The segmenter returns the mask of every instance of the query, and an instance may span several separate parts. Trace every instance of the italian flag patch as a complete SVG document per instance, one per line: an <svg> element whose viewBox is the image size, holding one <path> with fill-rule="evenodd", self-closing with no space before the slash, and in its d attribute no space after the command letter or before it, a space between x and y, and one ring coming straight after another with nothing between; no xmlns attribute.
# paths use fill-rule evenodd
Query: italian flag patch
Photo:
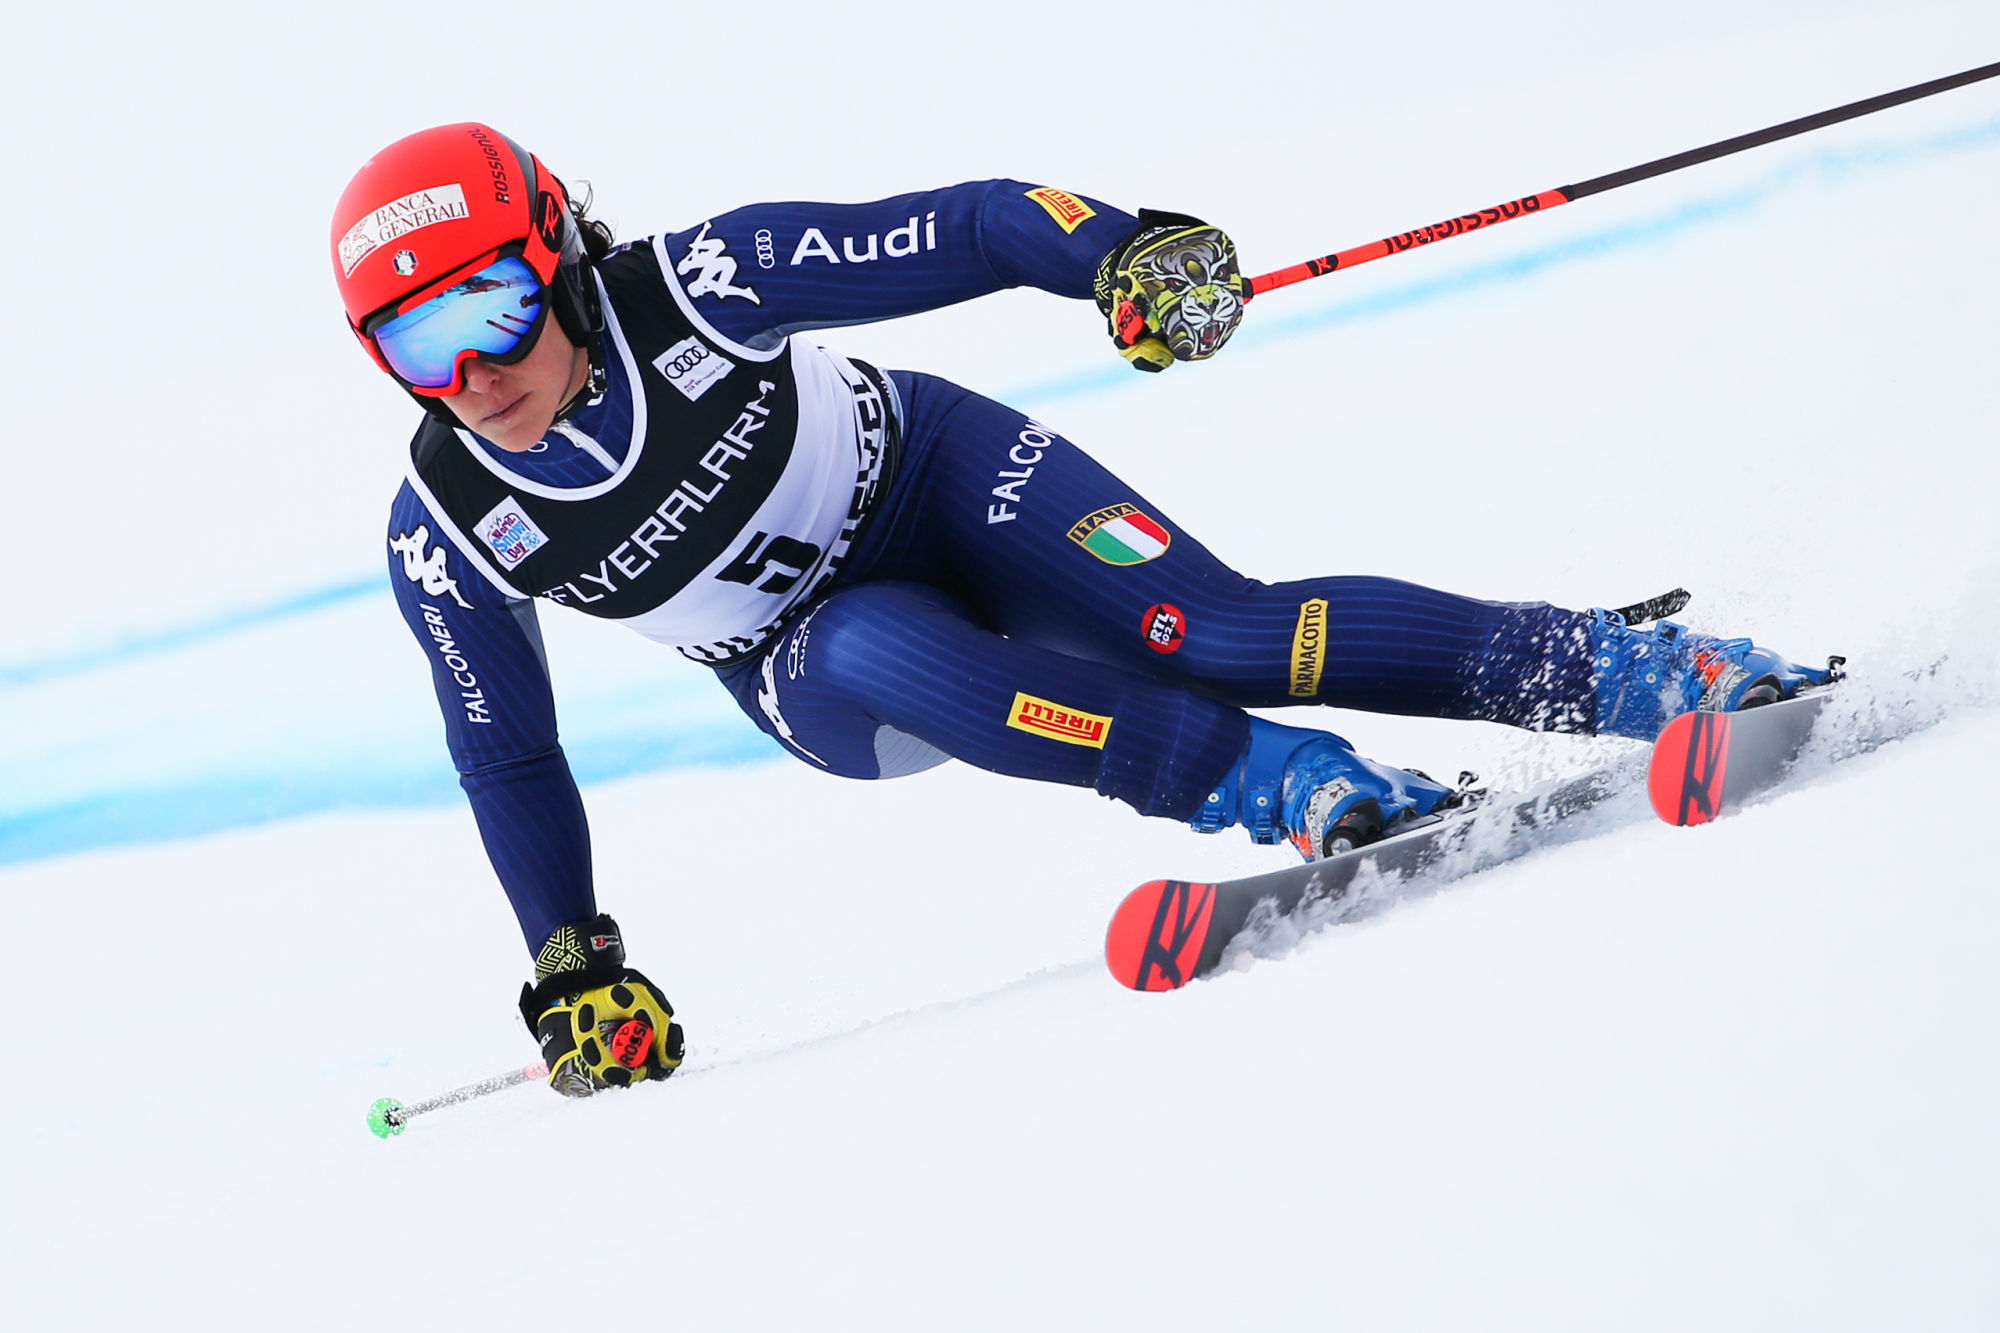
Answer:
<svg viewBox="0 0 2000 1333"><path fill-rule="evenodd" d="M1123 566L1148 562L1165 553L1170 545L1171 535L1162 525L1130 504L1120 504L1096 511L1078 522L1068 532L1068 537L1105 563Z"/></svg>

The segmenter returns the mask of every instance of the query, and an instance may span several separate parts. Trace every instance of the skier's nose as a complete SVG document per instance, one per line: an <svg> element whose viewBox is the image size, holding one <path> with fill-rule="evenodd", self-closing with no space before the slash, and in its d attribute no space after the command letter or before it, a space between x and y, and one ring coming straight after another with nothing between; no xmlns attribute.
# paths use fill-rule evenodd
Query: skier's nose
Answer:
<svg viewBox="0 0 2000 1333"><path fill-rule="evenodd" d="M465 362L463 374L466 388L478 395L492 391L500 375L499 368L479 357L475 357Z"/></svg>

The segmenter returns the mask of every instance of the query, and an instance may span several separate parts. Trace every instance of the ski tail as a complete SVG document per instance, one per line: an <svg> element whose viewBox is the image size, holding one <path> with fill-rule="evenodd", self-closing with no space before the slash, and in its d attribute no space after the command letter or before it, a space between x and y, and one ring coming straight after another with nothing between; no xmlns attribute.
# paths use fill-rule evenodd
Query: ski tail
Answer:
<svg viewBox="0 0 2000 1333"><path fill-rule="evenodd" d="M1693 711L1670 720L1654 744L1648 772L1648 790L1654 810L1666 823L1683 826L1705 824L1774 788L1783 781L1812 734L1831 691L1821 688L1777 702L1732 712Z"/></svg>
<svg viewBox="0 0 2000 1333"><path fill-rule="evenodd" d="M1204 949L1215 925L1216 886L1209 884L1157 879L1129 893L1116 911L1106 934L1105 957L1112 973L1124 986L1141 991L1175 990L1200 974Z"/></svg>
<svg viewBox="0 0 2000 1333"><path fill-rule="evenodd" d="M1649 794L1654 811L1667 823L1679 826L1697 825L1711 821L1722 811L1730 748L1732 713L1694 710L1671 719L1655 742L1648 775Z"/></svg>

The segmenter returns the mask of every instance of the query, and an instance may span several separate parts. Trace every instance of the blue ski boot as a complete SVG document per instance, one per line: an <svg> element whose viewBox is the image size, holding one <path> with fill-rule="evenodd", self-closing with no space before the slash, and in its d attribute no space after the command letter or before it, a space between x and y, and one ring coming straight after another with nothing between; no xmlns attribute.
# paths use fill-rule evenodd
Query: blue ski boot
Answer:
<svg viewBox="0 0 2000 1333"><path fill-rule="evenodd" d="M1464 800L1466 793L1437 783L1422 773L1379 765L1357 754L1347 740L1328 733L1285 726L1252 717L1249 740L1238 759L1189 823L1199 832L1215 832L1241 823L1258 844L1289 840L1307 861L1319 860L1379 839L1403 824Z"/></svg>
<svg viewBox="0 0 2000 1333"><path fill-rule="evenodd" d="M1838 658L1825 669L1799 666L1745 638L1724 639L1688 630L1673 621L1660 620L1647 632L1628 627L1619 613L1598 609L1590 612L1596 701L1595 733L1653 740L1672 717L1691 710L1733 711L1790 698L1802 688L1823 685L1837 678Z"/></svg>

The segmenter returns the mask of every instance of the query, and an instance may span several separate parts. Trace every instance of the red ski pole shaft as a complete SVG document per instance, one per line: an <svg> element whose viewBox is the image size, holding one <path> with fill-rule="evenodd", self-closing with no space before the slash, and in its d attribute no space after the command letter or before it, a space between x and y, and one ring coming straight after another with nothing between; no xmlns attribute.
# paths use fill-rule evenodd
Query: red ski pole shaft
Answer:
<svg viewBox="0 0 2000 1333"><path fill-rule="evenodd" d="M2000 63L1994 63L1797 119L1581 182L1544 191L1418 229L1329 254L1250 279L1249 297L1279 288L1538 212L1582 198L1971 84L2000 76Z"/></svg>

